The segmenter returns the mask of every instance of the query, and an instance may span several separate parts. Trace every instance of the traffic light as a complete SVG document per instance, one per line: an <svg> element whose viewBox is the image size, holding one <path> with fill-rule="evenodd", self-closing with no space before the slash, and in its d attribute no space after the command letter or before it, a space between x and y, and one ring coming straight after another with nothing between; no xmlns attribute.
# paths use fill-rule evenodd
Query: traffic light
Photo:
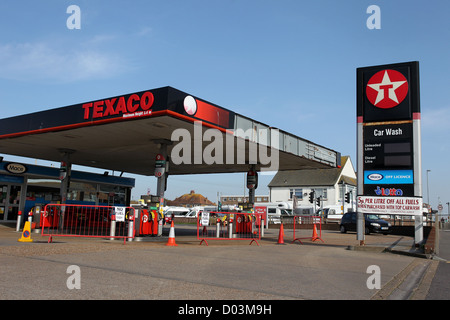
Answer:
<svg viewBox="0 0 450 320"><path fill-rule="evenodd" d="M321 197L318 197L316 200L317 206L320 207L320 203Z"/></svg>
<svg viewBox="0 0 450 320"><path fill-rule="evenodd" d="M309 202L312 203L314 202L314 191L311 191L309 194Z"/></svg>
<svg viewBox="0 0 450 320"><path fill-rule="evenodd" d="M346 203L350 203L350 192L347 192L345 195L345 201Z"/></svg>

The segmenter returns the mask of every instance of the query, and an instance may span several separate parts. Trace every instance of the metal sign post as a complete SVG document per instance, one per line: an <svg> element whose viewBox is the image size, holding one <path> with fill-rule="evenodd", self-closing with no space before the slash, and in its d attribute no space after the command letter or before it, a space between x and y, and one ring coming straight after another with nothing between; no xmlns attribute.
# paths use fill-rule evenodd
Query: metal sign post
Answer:
<svg viewBox="0 0 450 320"><path fill-rule="evenodd" d="M416 223L415 242L417 246L423 241L421 161L420 107L419 94L419 62L410 62L361 68L357 69L357 164L358 197L357 201L358 223L358 240L364 245L364 214L407 215L414 215Z"/></svg>

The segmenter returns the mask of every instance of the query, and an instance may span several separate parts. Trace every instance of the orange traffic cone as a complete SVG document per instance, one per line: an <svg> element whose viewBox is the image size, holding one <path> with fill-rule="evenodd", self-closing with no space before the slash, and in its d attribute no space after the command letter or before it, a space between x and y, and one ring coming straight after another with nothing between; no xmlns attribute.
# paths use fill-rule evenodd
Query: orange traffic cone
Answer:
<svg viewBox="0 0 450 320"><path fill-rule="evenodd" d="M175 242L175 238L174 223L172 219L170 230L169 233L169 238L167 243L166 246L178 246Z"/></svg>
<svg viewBox="0 0 450 320"><path fill-rule="evenodd" d="M319 238L317 234L317 231L316 224L314 224L313 228L313 232L312 239L310 240L315 241L319 239Z"/></svg>
<svg viewBox="0 0 450 320"><path fill-rule="evenodd" d="M281 224L279 232L278 243L276 244L284 244L282 245L286 244L284 242L284 229L283 224Z"/></svg>

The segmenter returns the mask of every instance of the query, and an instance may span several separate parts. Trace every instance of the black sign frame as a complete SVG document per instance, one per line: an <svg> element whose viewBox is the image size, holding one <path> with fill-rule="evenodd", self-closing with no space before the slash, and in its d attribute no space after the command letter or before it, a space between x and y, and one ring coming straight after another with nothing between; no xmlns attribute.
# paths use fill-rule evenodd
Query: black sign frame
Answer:
<svg viewBox="0 0 450 320"><path fill-rule="evenodd" d="M414 62L409 62L376 66L360 68L357 69L357 117L362 117L363 123L387 121L412 120L415 113L420 113L420 107L419 94L420 90L419 85L419 61L412 61ZM408 82L408 93L405 99L396 107L389 109L384 109L376 108L368 99L366 95L366 90L367 84L372 76L376 73L384 70L394 70L402 73Z"/></svg>
<svg viewBox="0 0 450 320"><path fill-rule="evenodd" d="M357 69L357 111L358 135L358 163L358 189L358 196L376 196L373 184L364 184L364 172L380 170L384 172L388 171L409 170L413 171L413 181L406 185L400 180L388 186L384 184L382 187L392 189L398 187L402 187L402 193L393 196L413 197L422 196L421 188L415 188L415 184L422 183L417 168L421 161L416 159L416 150L419 145L414 121L420 119L419 78L419 61L408 62L367 67ZM390 108L384 108L378 107L371 103L366 93L369 82L374 75L388 69L388 74L392 72L399 72L407 81L407 94L399 104ZM416 190L421 190L419 194Z"/></svg>

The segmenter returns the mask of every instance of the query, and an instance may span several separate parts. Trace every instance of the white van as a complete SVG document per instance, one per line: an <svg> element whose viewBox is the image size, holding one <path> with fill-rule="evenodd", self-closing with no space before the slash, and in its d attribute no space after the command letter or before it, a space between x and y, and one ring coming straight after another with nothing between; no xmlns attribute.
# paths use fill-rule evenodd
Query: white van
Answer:
<svg viewBox="0 0 450 320"><path fill-rule="evenodd" d="M314 214L314 208L311 206L297 206L293 211L293 215L300 216L313 216Z"/></svg>
<svg viewBox="0 0 450 320"><path fill-rule="evenodd" d="M318 216L320 215L324 218L330 220L335 220L337 221L341 219L343 215L342 207L338 205L333 205L329 206L325 206L321 211L321 209L317 210L317 214Z"/></svg>
<svg viewBox="0 0 450 320"><path fill-rule="evenodd" d="M281 216L283 215L287 215L291 216L292 214L292 206L291 206L286 202L277 202L273 203L254 203L254 207L265 207L266 209L267 217L266 226L270 223L277 224L281 224Z"/></svg>
<svg viewBox="0 0 450 320"><path fill-rule="evenodd" d="M186 217L195 218L197 218L200 212L201 213L204 209L204 207L198 206L190 208L190 210L186 215Z"/></svg>
<svg viewBox="0 0 450 320"><path fill-rule="evenodd" d="M293 209L293 204L289 202L278 202L278 207L282 210L281 214L283 215L300 216L310 215L314 215L314 208L311 206L306 205L301 205L294 208Z"/></svg>
<svg viewBox="0 0 450 320"><path fill-rule="evenodd" d="M205 212L213 212L217 211L217 206L197 206L190 208L190 211L186 214L186 218L187 217L197 218L199 214L200 213L204 211ZM237 207L236 206L232 206L226 205L224 206L222 206L222 210L220 211L224 212L237 211Z"/></svg>
<svg viewBox="0 0 450 320"><path fill-rule="evenodd" d="M171 217L172 215L175 217L184 217L188 214L190 210L189 208L181 207L167 207L167 208L163 213L165 217Z"/></svg>

